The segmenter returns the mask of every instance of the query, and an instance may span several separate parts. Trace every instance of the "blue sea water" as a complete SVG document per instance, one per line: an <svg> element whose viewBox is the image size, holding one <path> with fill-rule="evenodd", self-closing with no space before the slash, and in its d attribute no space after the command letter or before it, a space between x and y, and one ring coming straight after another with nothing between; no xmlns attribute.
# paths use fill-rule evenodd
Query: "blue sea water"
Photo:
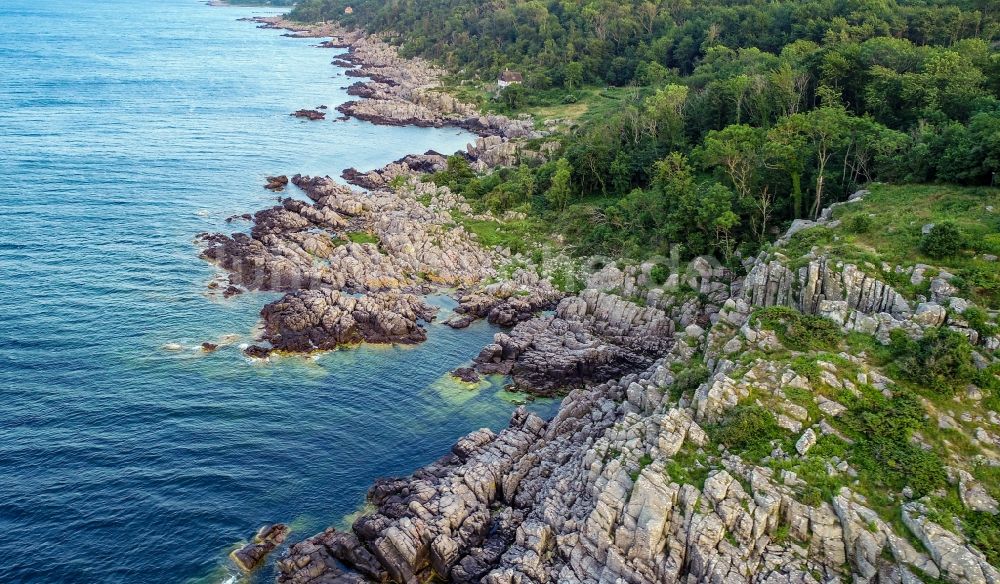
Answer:
<svg viewBox="0 0 1000 584"><path fill-rule="evenodd" d="M443 375L472 357L495 331L483 322L461 332L433 323L426 343L412 348L370 347L262 364L247 363L237 345L251 341L260 308L271 296L253 293L226 300L205 293L216 269L200 260L193 239L198 232L238 230L223 219L272 204L275 196L261 188L266 174L338 174L344 167L374 168L410 152L459 150L472 137L458 130L379 127L360 122L304 122L287 115L293 110L343 102L351 80L329 63L335 52L236 20L262 9L209 7L196 0L3 0L0 5L0 534L0 582L211 582L232 579L225 554L265 522L287 521L300 539L357 511L373 478L407 472L442 455L457 437L480 426L503 427L514 407L496 384L475 392L459 388ZM196 349L201 342L235 341L210 355ZM250 576L254 582L273 581L273 567Z"/></svg>

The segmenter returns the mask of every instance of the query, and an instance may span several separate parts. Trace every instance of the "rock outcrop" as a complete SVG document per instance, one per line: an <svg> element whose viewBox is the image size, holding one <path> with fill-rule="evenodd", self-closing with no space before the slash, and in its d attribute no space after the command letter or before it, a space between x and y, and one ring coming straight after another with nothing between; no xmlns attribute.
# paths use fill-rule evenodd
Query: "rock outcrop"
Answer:
<svg viewBox="0 0 1000 584"><path fill-rule="evenodd" d="M230 284L248 289L290 291L323 287L354 292L415 288L427 283L470 286L493 274L493 253L484 249L462 228L454 226L446 209L432 210L418 201L415 191L358 193L327 178L296 177L291 180L315 202L310 204L294 199L284 199L281 205L255 213L251 233L202 235L207 246L202 255L230 272ZM378 240L378 244L350 242L350 236L365 232Z"/></svg>
<svg viewBox="0 0 1000 584"><path fill-rule="evenodd" d="M331 289L300 290L266 306L261 310L265 329L260 339L270 343L273 350L289 352L304 352L328 350L345 345L361 343L417 343L426 339L426 333L419 323L432 321L436 311L417 296L395 292L375 292L356 297Z"/></svg>
<svg viewBox="0 0 1000 584"><path fill-rule="evenodd" d="M830 317L834 306L856 316L838 321L845 329L861 315L880 315L917 328L959 322L932 303L911 303L885 283L853 267L818 257L794 273L778 258L761 257L744 280L698 261L665 287L652 284L649 267L604 267L588 279L589 290L560 299L553 315L536 314L546 298L527 271L506 283L484 286L463 296L459 312L498 320L518 322L510 332L498 334L475 361L479 373L509 373L517 386L542 392L559 386L570 390L554 418L547 422L519 408L504 431L478 430L459 440L449 455L407 477L380 480L368 493L375 511L356 520L351 533L326 532L306 541L281 562L279 582L320 582L345 577L405 583L438 580L459 583L515 584L631 582L824 583L849 580L865 583L913 583L929 577L955 583L998 584L1000 573L962 532L931 520L934 494L912 501L912 489L887 494L903 518L902 527L861 493L866 487L851 460L829 455L831 444L854 445L844 420L855 414L850 400L866 391L892 397L899 388L861 355L793 354L751 314L759 306L782 305ZM749 461L714 433L744 407L756 407L772 416L785 439L769 441L770 455ZM950 430L972 434L983 449L979 461L1000 465L990 427L1000 427L1000 414L952 416L937 413ZM998 505L986 486L961 467L950 471L962 504L973 513L996 514ZM812 469L825 467L824 481L844 480L828 496L818 496ZM501 308L529 295L533 285L538 299L521 307ZM679 281L704 297L692 305ZM807 376L799 372L803 363L815 364ZM969 400L983 399L970 388ZM933 448L914 435L921 448Z"/></svg>
<svg viewBox="0 0 1000 584"><path fill-rule="evenodd" d="M660 310L636 305L619 297L588 289L576 297L566 298L560 302L553 316L528 320L516 326L508 333L497 333L492 344L486 346L476 358L476 369L484 374L499 373L511 375L514 385L523 391L544 394L581 384L606 381L644 368L673 344L674 323Z"/></svg>
<svg viewBox="0 0 1000 584"><path fill-rule="evenodd" d="M286 525L280 524L262 526L251 542L231 553L230 557L240 569L247 572L251 571L263 562L267 555L273 551L286 540L290 530Z"/></svg>
<svg viewBox="0 0 1000 584"><path fill-rule="evenodd" d="M325 120L325 113L317 110L301 109L294 112L290 115L294 117L302 118L313 121Z"/></svg>

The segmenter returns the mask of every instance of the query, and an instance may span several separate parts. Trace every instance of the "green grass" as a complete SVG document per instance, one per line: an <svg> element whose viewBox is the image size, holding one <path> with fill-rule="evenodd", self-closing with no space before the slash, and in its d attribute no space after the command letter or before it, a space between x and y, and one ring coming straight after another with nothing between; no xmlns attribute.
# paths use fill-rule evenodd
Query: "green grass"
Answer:
<svg viewBox="0 0 1000 584"><path fill-rule="evenodd" d="M969 299L987 307L1000 308L1000 263L973 258L978 254L1000 255L1000 188L968 188L946 185L874 185L864 201L841 206L834 211L834 218L842 221L842 225L834 229L819 228L807 229L795 235L783 251L791 258L802 258L813 246L817 246L836 259L857 264L859 268L891 284L900 292L912 298L917 294L926 294L928 283L917 286L910 285L909 276L883 272L881 264L912 266L921 263L942 267L958 277L957 282ZM962 252L952 257L931 259L920 250L923 224L954 222L965 236L966 244ZM860 216L869 217L870 228L860 232L854 228ZM793 260L793 268L808 260Z"/></svg>
<svg viewBox="0 0 1000 584"><path fill-rule="evenodd" d="M487 90L492 86L492 82L463 81L457 77L447 77L441 90L451 95L462 102L472 104L489 113L501 113L507 115L530 114L538 123L547 119L562 119L572 122L583 122L601 118L620 109L624 100L629 99L635 88L595 86L571 90L560 88L541 90L526 88L525 102L523 106L513 109L508 108L494 100L494 92ZM640 94L649 93L650 88L639 88Z"/></svg>
<svg viewBox="0 0 1000 584"><path fill-rule="evenodd" d="M344 235L351 242L361 244L373 244L377 245L379 243L379 239L374 235L366 232L362 232L351 232Z"/></svg>
<svg viewBox="0 0 1000 584"><path fill-rule="evenodd" d="M806 315L791 308L779 306L757 309L751 316L751 322L758 323L761 328L774 331L784 346L790 349L798 351L829 349L836 348L839 344L842 334L838 326L832 321L823 317L812 315Z"/></svg>
<svg viewBox="0 0 1000 584"><path fill-rule="evenodd" d="M487 247L499 246L509 248L512 253L523 253L528 251L543 240L545 231L538 221L531 218L527 219L501 222L496 220L486 220L471 218L453 210L452 215L453 219L467 231L475 235L480 244Z"/></svg>

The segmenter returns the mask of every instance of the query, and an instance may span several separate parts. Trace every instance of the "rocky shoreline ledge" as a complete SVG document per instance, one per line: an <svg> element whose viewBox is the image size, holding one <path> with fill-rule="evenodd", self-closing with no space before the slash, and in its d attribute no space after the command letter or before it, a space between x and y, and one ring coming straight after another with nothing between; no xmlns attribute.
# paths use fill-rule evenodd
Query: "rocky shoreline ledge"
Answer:
<svg viewBox="0 0 1000 584"><path fill-rule="evenodd" d="M797 265L780 250L798 230L836 228L827 210L819 222L795 225L774 250L746 260L742 276L699 259L657 285L652 264L606 266L590 275L579 295L563 294L532 265L500 275L511 258L505 249L485 249L453 220L452 212L474 212L450 190L420 181L418 175L442 167L444 157L434 152L407 157L376 171L346 170L345 178L369 192L361 193L325 177L292 177L312 202L289 200L254 215L250 234L204 235L205 257L229 271L232 287L285 292L285 297L263 308L267 345L253 349L262 357L272 350L307 351L362 341L419 342L422 323L435 317L420 296L435 290L450 290L461 303L447 324L460 328L481 317L505 327L462 374L505 373L520 390L544 394L568 391L555 418L546 421L520 407L502 432L481 429L457 440L450 453L406 477L380 479L367 493L373 510L356 520L349 532L330 529L290 546L277 563L279 584L440 581L497 584L653 582L808 584L843 582L910 584L930 580L966 584L999 584L1000 572L957 526L942 522L929 497L903 492L866 494L855 467L827 452L831 444L848 444L849 400L870 389L890 399L898 388L864 353L813 351L797 346L755 313L775 307L829 319L843 335L858 331L884 340L895 329L916 338L942 323L986 348L1000 346L1000 338L979 336L960 317L966 302L942 284L932 299L906 298L870 270L818 254ZM363 98L342 112L380 123L462 124L470 118L463 106L428 98L433 78L415 70L380 41L326 27L297 29L295 36L335 37L324 45L349 49L343 58L371 80L352 90ZM746 461L715 433L747 406L769 411L791 441L770 440L768 457ZM991 410L957 417L929 409L928 416L977 441L983 464L1000 465L1000 416ZM482 137L466 154L483 169L529 154L513 143L521 124L486 120ZM969 473L972 461L949 459L949 479L960 489L962 506L995 513L999 505ZM815 466L834 487L821 498L809 482ZM972 390L956 404L980 400ZM261 21L268 26L296 26L278 21ZM815 364L802 374L801 360Z"/></svg>
<svg viewBox="0 0 1000 584"><path fill-rule="evenodd" d="M708 582L827 583L831 582L910 583L933 581L984 584L1000 583L1000 573L958 528L938 523L929 497L889 493L901 521L891 521L857 482L858 471L836 456L827 466L830 478L843 484L827 501L813 497L810 484L795 471L824 458L810 453L819 441L849 441L841 421L850 409L835 400L865 383L890 396L896 391L895 383L862 356L839 353L834 364L807 352L819 365L820 375L805 378L788 359L791 346L753 313L764 307L789 307L833 319L845 334L870 319L875 334L898 328L917 336L941 323L928 319L928 303L908 300L882 281L823 257L792 273L779 252L749 259L745 278L695 261L674 286L655 286L648 277L650 266L608 267L591 276L583 294L562 300L554 316L534 316L510 332L511 346L526 334L558 334L575 326L619 340L607 360L609 381L586 383L580 367L554 371L573 387L549 422L519 408L503 431L478 430L458 440L449 454L406 477L381 479L367 493L374 511L359 518L347 533L331 529L293 545L278 563L278 583L384 582L413 583L432 581L491 584ZM773 412L781 429L793 436L790 453L775 440L766 464L747 462L714 439L717 426L726 423L752 395L757 406ZM959 432L979 432L985 464L1000 465L1000 414L970 417ZM996 514L998 503L965 469L950 470L968 508ZM619 375L614 352L633 349L639 371ZM541 370L553 362L520 361L513 365ZM806 392L809 408L787 397L793 390ZM544 387L550 373L524 380ZM948 325L971 335L956 317ZM645 307L618 296L625 290ZM984 348L1000 340L977 339ZM505 343L489 352L507 354ZM826 229L827 220L806 227Z"/></svg>
<svg viewBox="0 0 1000 584"><path fill-rule="evenodd" d="M435 291L454 294L461 302L457 316L446 323L460 329L479 317L507 327L529 319L537 311L553 308L562 296L547 280L522 276L498 285L484 285L498 279L497 268L509 260L509 250L484 248L454 220L453 213L476 216L466 202L445 188L420 181L422 174L444 169L447 157L435 152L411 155L373 171L344 170L342 177L365 192L343 186L329 177L268 177L266 188L281 192L289 183L302 190L312 203L286 197L279 206L241 217L252 221L250 233L198 235L205 248L201 256L230 272L226 297L247 290L281 291L287 295L263 309L264 343L247 348L247 355L263 359L273 352L305 352L325 350L356 343L415 343L426 338L420 323L432 320L435 312L416 297ZM343 113L378 124L450 126L476 129L482 135L462 154L480 171L515 162L518 157L544 157L552 145L533 152L524 146L524 138L540 137L530 120L514 120L501 116L478 116L472 108L437 90L443 72L424 61L403 59L383 40L339 29L332 25L303 26L275 17L252 18L260 27L287 29L293 37L328 38L320 46L348 49L334 61L356 67L348 73L371 80L356 82L351 91L362 99L340 106ZM323 111L302 109L291 115L317 120L324 119ZM350 295L364 295L360 302L352 300Z"/></svg>

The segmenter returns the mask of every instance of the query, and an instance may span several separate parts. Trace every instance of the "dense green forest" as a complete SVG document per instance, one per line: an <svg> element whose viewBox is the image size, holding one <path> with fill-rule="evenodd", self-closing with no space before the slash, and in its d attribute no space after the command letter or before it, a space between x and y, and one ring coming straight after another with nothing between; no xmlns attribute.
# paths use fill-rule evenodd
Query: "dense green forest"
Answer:
<svg viewBox="0 0 1000 584"><path fill-rule="evenodd" d="M549 0L353 0L305 0L290 15L300 21L332 19L392 36L407 54L440 60L466 82L458 91L493 78L506 66L523 72L526 82L482 103L495 111L557 114L575 112L576 122L555 159L476 177L458 157L435 180L496 211L518 210L540 223L557 226L581 251L623 254L662 252L679 243L687 254L714 253L730 259L738 249L749 254L795 217L814 217L819 209L872 182L992 185L1000 168L1000 4L993 0L700 0Z"/></svg>

